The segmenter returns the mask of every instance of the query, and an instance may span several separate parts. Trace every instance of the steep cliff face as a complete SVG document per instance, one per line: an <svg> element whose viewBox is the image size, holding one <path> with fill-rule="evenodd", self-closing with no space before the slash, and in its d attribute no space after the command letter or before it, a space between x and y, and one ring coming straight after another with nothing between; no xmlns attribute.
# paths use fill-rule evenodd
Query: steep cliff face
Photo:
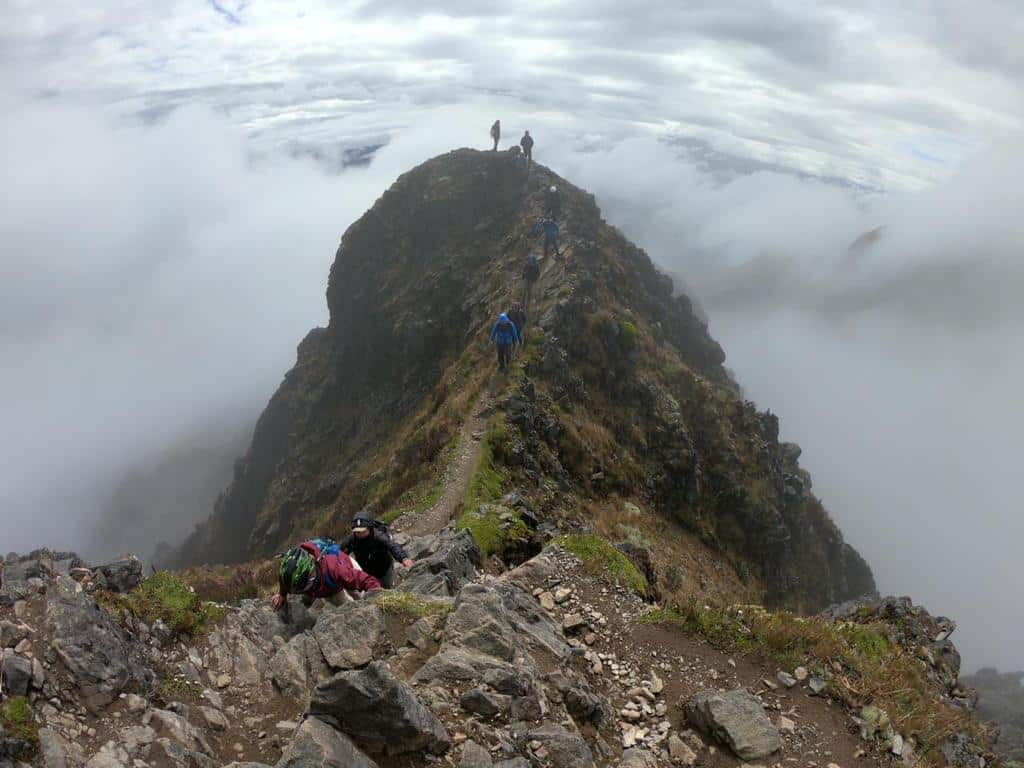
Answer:
<svg viewBox="0 0 1024 768"><path fill-rule="evenodd" d="M593 197L539 166L527 176L505 154L459 150L428 161L400 178L343 237L328 282L329 327L312 331L299 347L298 358L258 423L252 444L209 521L200 527L179 552L180 562L237 561L273 552L297 536L315 532L338 534L351 512L370 502L382 513L403 509L442 472L460 427L482 390L493 394L487 458L501 491L516 491L535 511L545 530L607 527L609 510L636 509L641 527L718 552L759 597L809 610L875 589L869 568L847 544L810 489L810 478L798 465L799 447L778 442L778 419L745 401L723 367L724 354L685 296L673 297L672 281L655 269L647 255L604 221ZM564 261L549 260L533 293L525 350L508 376L494 377L487 333L497 314L522 295L521 268L527 254L540 246L532 231L551 183L561 189ZM656 564L667 565L671 550L649 545Z"/></svg>

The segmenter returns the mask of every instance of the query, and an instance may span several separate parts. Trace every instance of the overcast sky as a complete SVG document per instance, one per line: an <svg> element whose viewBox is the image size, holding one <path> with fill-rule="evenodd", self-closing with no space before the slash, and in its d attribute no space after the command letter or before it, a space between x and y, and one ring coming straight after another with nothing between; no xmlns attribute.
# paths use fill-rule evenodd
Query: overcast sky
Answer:
<svg viewBox="0 0 1024 768"><path fill-rule="evenodd" d="M325 276L341 233L404 169L456 145L487 146L487 126L500 116L510 139L531 127L539 160L595 192L607 217L683 278L703 306L749 396L782 415L784 437L801 442L818 490L848 536L869 558L885 591L905 593L959 619L968 662L1024 667L1017 544L1024 536L1014 480L1022 441L1022 233L1024 14L1010 1L687 2L520 2L503 7L477 2L164 2L46 3L6 0L0 34L0 195L0 351L6 372L0 381L0 493L1 549L83 542L122 472L202 428L254 417L294 358L294 346L309 328L325 321ZM369 165L337 172L347 152L380 146ZM881 239L861 254L846 250L857 236L885 224Z"/></svg>

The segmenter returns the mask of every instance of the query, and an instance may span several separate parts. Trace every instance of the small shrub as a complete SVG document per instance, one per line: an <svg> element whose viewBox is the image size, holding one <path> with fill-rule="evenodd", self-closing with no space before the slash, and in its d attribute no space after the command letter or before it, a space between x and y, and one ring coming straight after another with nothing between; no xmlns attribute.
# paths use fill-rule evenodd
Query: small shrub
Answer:
<svg viewBox="0 0 1024 768"><path fill-rule="evenodd" d="M136 618L148 624L161 620L174 631L191 635L200 635L223 617L223 608L214 604L204 602L183 579L166 571L161 571L152 576L126 595L106 595L103 600L117 608L126 609Z"/></svg>
<svg viewBox="0 0 1024 768"><path fill-rule="evenodd" d="M570 535L561 537L553 542L579 558L588 571L601 575L614 582L620 583L642 596L646 595L647 587L646 579L626 556L603 538L592 535Z"/></svg>

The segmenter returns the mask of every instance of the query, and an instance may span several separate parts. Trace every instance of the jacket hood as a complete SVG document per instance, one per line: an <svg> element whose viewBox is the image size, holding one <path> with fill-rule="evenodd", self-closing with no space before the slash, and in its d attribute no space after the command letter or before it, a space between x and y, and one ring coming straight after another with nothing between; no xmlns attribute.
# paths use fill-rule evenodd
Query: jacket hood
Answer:
<svg viewBox="0 0 1024 768"><path fill-rule="evenodd" d="M507 313L501 313L498 320L500 322L509 322L509 319Z"/></svg>

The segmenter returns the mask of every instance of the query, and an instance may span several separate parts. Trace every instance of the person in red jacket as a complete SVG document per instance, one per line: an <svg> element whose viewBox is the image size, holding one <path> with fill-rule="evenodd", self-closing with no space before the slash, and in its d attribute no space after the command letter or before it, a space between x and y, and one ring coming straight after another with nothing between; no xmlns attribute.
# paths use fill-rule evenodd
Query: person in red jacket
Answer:
<svg viewBox="0 0 1024 768"><path fill-rule="evenodd" d="M341 551L335 542L324 539L315 539L301 544L283 555L279 569L279 590L272 600L273 609L277 612L287 605L288 593L300 594L305 605L311 605L314 600L319 598L330 599L340 596L343 592L354 593L375 591L381 588L379 580L355 566L349 556Z"/></svg>

